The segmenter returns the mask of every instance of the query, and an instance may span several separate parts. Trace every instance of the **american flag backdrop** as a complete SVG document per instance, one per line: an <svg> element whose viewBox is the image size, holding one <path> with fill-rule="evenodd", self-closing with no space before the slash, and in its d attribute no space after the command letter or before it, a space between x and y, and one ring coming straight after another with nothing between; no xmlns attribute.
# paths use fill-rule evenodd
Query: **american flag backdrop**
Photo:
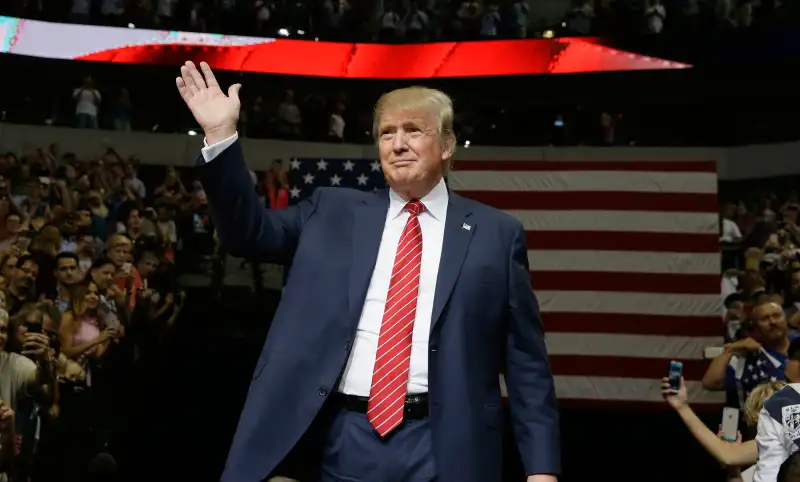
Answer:
<svg viewBox="0 0 800 482"><path fill-rule="evenodd" d="M705 392L699 384L708 363L703 360L704 347L721 344L720 264L716 165L715 161L458 161L448 178L450 187L460 194L503 210L521 222L526 230L532 284L540 305L558 397L573 404L650 405L663 407L658 380L667 374L670 360L682 361L691 401L696 404L719 404L720 394ZM386 187L378 161L372 159L293 159L290 164L291 202L296 202L323 185L373 190Z"/></svg>

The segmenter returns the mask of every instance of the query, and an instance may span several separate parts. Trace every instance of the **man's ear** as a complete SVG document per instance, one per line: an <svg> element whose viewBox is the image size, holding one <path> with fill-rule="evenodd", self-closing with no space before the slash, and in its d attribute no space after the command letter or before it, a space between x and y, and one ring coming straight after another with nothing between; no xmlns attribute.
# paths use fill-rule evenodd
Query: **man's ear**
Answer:
<svg viewBox="0 0 800 482"><path fill-rule="evenodd" d="M451 136L446 139L443 144L442 151L442 159L446 161L447 164L446 169L448 171L452 169L454 161L454 156L456 149L456 140L454 136Z"/></svg>

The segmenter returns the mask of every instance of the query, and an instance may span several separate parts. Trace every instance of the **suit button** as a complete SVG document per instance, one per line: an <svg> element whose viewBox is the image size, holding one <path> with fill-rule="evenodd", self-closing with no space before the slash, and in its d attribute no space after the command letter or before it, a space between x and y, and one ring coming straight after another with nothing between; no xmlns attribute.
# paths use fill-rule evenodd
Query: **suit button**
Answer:
<svg viewBox="0 0 800 482"><path fill-rule="evenodd" d="M324 387L320 387L318 390L318 394L323 397L327 395L327 389Z"/></svg>
<svg viewBox="0 0 800 482"><path fill-rule="evenodd" d="M351 347L351 344L348 340L345 344L345 350L349 352Z"/></svg>

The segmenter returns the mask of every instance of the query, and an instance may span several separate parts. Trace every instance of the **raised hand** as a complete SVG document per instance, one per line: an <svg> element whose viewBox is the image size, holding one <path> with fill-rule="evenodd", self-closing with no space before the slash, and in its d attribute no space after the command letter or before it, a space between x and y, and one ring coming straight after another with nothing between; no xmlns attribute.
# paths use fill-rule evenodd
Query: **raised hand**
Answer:
<svg viewBox="0 0 800 482"><path fill-rule="evenodd" d="M662 378L662 383L661 387L663 396L665 400L673 409L678 410L687 405L688 405L688 395L685 383L683 377L681 377L680 388L678 392L675 392L670 389L670 385L669 378Z"/></svg>
<svg viewBox="0 0 800 482"><path fill-rule="evenodd" d="M235 134L241 105L238 95L241 85L235 84L229 87L227 96L223 93L208 64L204 62L199 63L202 74L191 61L187 61L181 68L181 77L176 78L176 83L180 94L192 113L195 119L203 130L208 144L211 145L228 138Z"/></svg>

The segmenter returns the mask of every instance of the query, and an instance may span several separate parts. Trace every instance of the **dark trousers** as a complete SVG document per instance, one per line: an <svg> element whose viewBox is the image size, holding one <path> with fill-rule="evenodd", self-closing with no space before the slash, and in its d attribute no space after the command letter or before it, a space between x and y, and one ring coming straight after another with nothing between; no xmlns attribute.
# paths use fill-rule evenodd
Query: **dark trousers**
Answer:
<svg viewBox="0 0 800 482"><path fill-rule="evenodd" d="M428 418L406 421L383 439L376 433L365 414L357 412L340 409L334 417L327 439L324 450L321 478L321 482L431 482L436 480L437 473L433 455L432 437Z"/></svg>

